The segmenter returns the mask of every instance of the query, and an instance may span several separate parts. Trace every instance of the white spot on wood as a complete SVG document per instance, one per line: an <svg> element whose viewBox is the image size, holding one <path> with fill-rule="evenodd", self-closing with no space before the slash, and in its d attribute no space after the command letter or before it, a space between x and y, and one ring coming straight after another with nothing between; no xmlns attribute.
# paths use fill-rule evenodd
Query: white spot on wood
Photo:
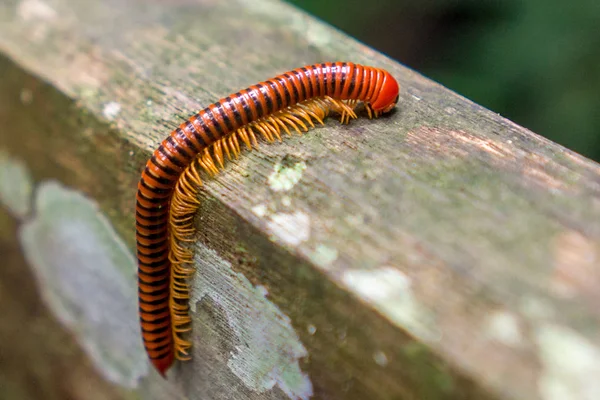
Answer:
<svg viewBox="0 0 600 400"><path fill-rule="evenodd" d="M267 297L269 293L267 288L266 287L261 285L257 285L256 288L262 295L262 296Z"/></svg>
<svg viewBox="0 0 600 400"><path fill-rule="evenodd" d="M389 266L385 266L374 270L364 269L346 271L341 280L359 296L364 300L372 304L385 315L418 337L427 340L436 340L439 336L433 322L432 313L420 304L412 292L410 279L403 273L397 269Z"/></svg>
<svg viewBox="0 0 600 400"><path fill-rule="evenodd" d="M313 335L317 332L317 328L313 324L309 324L307 327L307 332L311 335Z"/></svg>
<svg viewBox="0 0 600 400"><path fill-rule="evenodd" d="M267 225L268 231L278 239L289 245L295 246L309 239L310 235L310 218L308 214L299 211L294 213L280 213L273 215Z"/></svg>
<svg viewBox="0 0 600 400"><path fill-rule="evenodd" d="M192 281L191 299L190 303L191 311L196 312L196 304L208 296L225 311L227 322L238 342L245 345L236 347L227 362L228 367L247 387L256 392L263 393L277 386L292 400L307 400L313 396L312 384L308 376L303 373L299 365L299 359L308 356L307 351L300 341L292 325L289 317L281 312L277 306L266 299L261 289L256 287L242 274L234 272L229 262L222 260L214 251L197 244L195 260L197 270L202 272L195 275ZM202 332L194 331L194 335L202 336Z"/></svg>
<svg viewBox="0 0 600 400"><path fill-rule="evenodd" d="M109 102L104 105L103 109L103 113L104 117L111 121L115 119L121 109L121 105L117 102Z"/></svg>
<svg viewBox="0 0 600 400"><path fill-rule="evenodd" d="M140 339L135 278L136 263L133 257L96 205L80 194L53 183L39 185L35 206L35 218L25 223L20 230L20 239L26 258L34 270L42 296L61 322L70 329L86 351L97 368L108 380L130 388L136 387L138 379L147 373L149 364Z"/></svg>
<svg viewBox="0 0 600 400"><path fill-rule="evenodd" d="M39 22L45 20L54 20L57 16L57 12L49 5L45 2L40 0L24 0L19 3L17 10L17 15L21 18L26 21L32 21Z"/></svg>
<svg viewBox="0 0 600 400"><path fill-rule="evenodd" d="M268 180L270 188L274 191L289 191L300 181L306 168L306 164L302 161L290 166L284 166L278 163L274 166L274 170L269 177Z"/></svg>
<svg viewBox="0 0 600 400"><path fill-rule="evenodd" d="M373 354L373 358L376 364L382 367L384 367L388 365L388 359L385 353L381 351L378 351Z"/></svg>
<svg viewBox="0 0 600 400"><path fill-rule="evenodd" d="M539 393L544 400L595 400L600 399L600 354L600 348L570 329L556 325L544 324L537 330L536 335L543 371L538 381Z"/></svg>
<svg viewBox="0 0 600 400"><path fill-rule="evenodd" d="M63 28L73 22L63 14L60 19L58 13L49 4L44 1L38 0L23 0L17 4L16 13L16 17L22 21L26 28L21 33L30 41L36 43L40 43L46 39L51 29L58 28Z"/></svg>
<svg viewBox="0 0 600 400"><path fill-rule="evenodd" d="M343 279L345 283L354 288L363 296L373 300L380 300L388 298L394 295L400 291L406 293L410 292L410 280L403 272L391 267L383 267L375 270L350 270L345 273Z"/></svg>
<svg viewBox="0 0 600 400"><path fill-rule="evenodd" d="M252 212L259 217L261 217L261 218L265 216L267 212L267 206L264 204L260 204L258 205L257 205L252 208Z"/></svg>
<svg viewBox="0 0 600 400"><path fill-rule="evenodd" d="M491 314L487 322L487 329L489 336L501 343L509 346L516 347L523 343L523 335L520 328L518 320L515 315L506 311L497 311Z"/></svg>
<svg viewBox="0 0 600 400"><path fill-rule="evenodd" d="M314 263L323 268L327 268L338 258L338 253L337 249L321 244L316 247L315 251L309 256Z"/></svg>
<svg viewBox="0 0 600 400"><path fill-rule="evenodd" d="M0 204L4 205L12 215L18 218L24 218L29 212L31 204L31 199L33 188L33 182L30 174L25 164L18 160L10 157L5 153L0 150Z"/></svg>

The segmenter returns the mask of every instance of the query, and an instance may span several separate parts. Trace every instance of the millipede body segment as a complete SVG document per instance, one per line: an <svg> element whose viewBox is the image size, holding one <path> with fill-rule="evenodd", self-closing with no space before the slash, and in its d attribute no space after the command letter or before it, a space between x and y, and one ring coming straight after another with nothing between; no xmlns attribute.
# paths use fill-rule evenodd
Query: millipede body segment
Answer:
<svg viewBox="0 0 600 400"><path fill-rule="evenodd" d="M194 240L193 217L199 206L197 195L201 182L199 168L210 175L216 174L226 158L238 157L243 146L252 149L258 145L257 136L269 142L281 138L281 132L305 131L316 122L321 123L330 112L339 112L343 124L356 117L354 107L362 100L370 118L393 110L399 98L398 82L385 70L351 63L339 62L311 65L290 71L226 97L195 114L173 131L154 152L141 175L136 198L136 227L140 318L143 341L150 360L163 376L175 358L188 360L191 343L181 336L190 329L188 280L192 274L192 252L185 243Z"/></svg>

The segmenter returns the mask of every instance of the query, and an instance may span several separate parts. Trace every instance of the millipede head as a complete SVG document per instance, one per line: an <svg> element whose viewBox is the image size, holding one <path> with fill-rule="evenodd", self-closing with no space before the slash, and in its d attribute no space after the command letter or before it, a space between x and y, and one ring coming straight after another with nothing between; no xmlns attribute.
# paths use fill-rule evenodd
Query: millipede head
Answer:
<svg viewBox="0 0 600 400"><path fill-rule="evenodd" d="M393 76L386 71L383 71L384 76L382 85L380 90L375 97L371 99L369 106L376 116L385 113L390 112L395 106L399 99L399 84Z"/></svg>

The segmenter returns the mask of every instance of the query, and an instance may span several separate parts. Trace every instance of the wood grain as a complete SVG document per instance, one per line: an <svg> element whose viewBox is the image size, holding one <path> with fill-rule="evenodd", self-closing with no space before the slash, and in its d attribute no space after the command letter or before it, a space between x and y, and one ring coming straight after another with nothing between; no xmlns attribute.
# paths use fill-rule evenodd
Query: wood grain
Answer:
<svg viewBox="0 0 600 400"><path fill-rule="evenodd" d="M54 178L94 199L133 252L134 188L144 162L158 142L186 116L216 99L289 69L314 62L345 60L387 68L401 83L401 100L394 115L371 122L362 118L345 127L331 119L322 127L251 153L228 165L218 179L208 181L198 219L198 274L194 282L194 361L177 366L169 378L189 398L273 399L302 398L309 386L283 379L269 388L267 380L253 379L266 369L263 359L244 347L260 336L259 321L268 340L261 344L274 368L298 368L310 382L313 398L334 399L460 398L517 399L551 399L564 392L576 400L600 392L595 377L599 371L600 331L600 166L477 105L278 1L141 1L9 0L0 4L0 94L1 148L27 164L37 182ZM235 361L249 360L244 378ZM286 345L299 346L288 355Z"/></svg>

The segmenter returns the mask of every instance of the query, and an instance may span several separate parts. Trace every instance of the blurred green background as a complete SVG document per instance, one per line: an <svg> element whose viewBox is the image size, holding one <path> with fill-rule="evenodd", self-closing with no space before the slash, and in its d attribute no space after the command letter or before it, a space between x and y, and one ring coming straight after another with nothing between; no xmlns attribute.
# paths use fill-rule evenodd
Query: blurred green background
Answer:
<svg viewBox="0 0 600 400"><path fill-rule="evenodd" d="M600 162L600 0L580 0L569 2L558 0L380 0L366 1L344 0L287 0L297 6L434 80L529 129L588 157Z"/></svg>

